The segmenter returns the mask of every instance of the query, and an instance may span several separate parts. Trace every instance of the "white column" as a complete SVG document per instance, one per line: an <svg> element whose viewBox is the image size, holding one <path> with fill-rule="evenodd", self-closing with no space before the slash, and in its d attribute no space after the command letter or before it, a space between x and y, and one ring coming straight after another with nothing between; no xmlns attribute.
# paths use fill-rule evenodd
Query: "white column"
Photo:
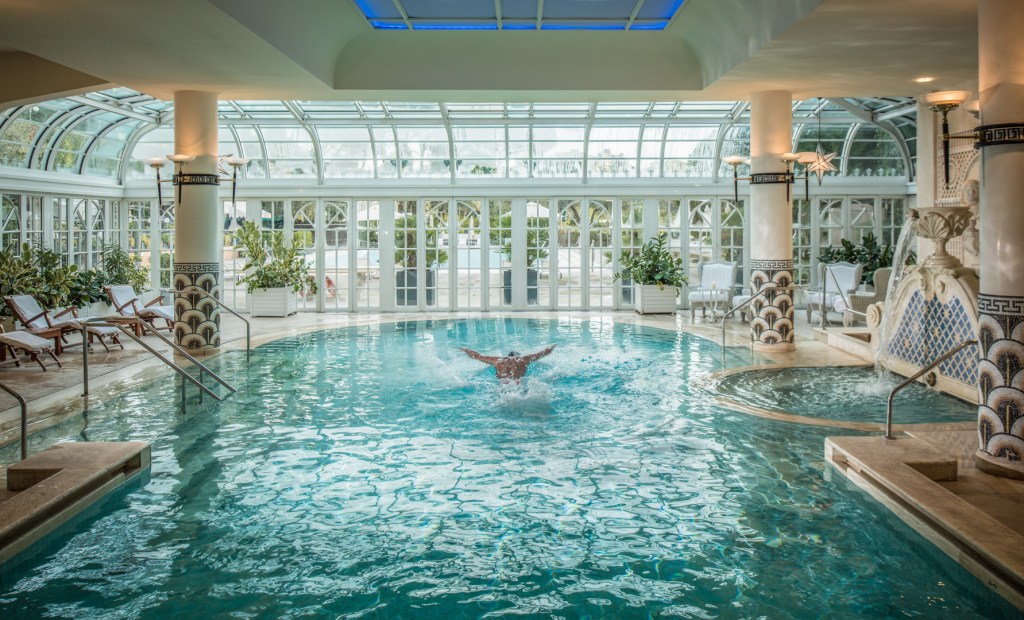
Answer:
<svg viewBox="0 0 1024 620"><path fill-rule="evenodd" d="M981 470L1024 479L1024 310L1024 174L1024 143L1018 126L1015 144L982 146L980 221L980 247L979 341L981 348L979 371L979 449L976 460ZM1019 0L979 0L979 86L982 126L1024 122L1024 39L1020 35L1020 24L1024 23L1024 3Z"/></svg>
<svg viewBox="0 0 1024 620"><path fill-rule="evenodd" d="M197 286L220 300L221 285L222 211L218 197L217 169L218 165L217 97L215 93L196 91L180 91L175 93L175 153L196 156L193 161L184 166L176 179L174 286L176 290L187 290ZM190 352L204 354L215 351L220 345L220 306L196 294L175 296L175 341Z"/></svg>
<svg viewBox="0 0 1024 620"><path fill-rule="evenodd" d="M792 150L792 94L786 91L770 91L752 94L751 99L751 201L749 209L751 248L750 252L751 290L758 291L768 282L777 286L753 301L751 326L757 337L757 348L776 351L794 349L794 335L792 225L792 207L787 195L786 167L779 157Z"/></svg>

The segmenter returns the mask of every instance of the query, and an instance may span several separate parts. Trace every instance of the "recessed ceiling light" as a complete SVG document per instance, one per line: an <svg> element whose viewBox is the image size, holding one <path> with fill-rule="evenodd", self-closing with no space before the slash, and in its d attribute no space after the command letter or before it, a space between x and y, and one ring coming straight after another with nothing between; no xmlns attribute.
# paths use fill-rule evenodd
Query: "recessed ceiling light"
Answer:
<svg viewBox="0 0 1024 620"><path fill-rule="evenodd" d="M927 83L932 82L937 78L930 76L924 76L916 78L913 81L917 83Z"/></svg>

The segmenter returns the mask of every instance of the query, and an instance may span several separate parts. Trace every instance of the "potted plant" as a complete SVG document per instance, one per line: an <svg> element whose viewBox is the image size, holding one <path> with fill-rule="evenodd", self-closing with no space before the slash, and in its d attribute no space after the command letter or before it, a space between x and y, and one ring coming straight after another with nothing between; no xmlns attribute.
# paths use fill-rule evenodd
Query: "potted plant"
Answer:
<svg viewBox="0 0 1024 620"><path fill-rule="evenodd" d="M869 233L863 237L859 245L850 240L842 239L840 247L836 248L830 246L821 251L818 260L823 263L847 262L863 265L861 280L862 284L873 283L875 273L879 268L892 267L895 247L891 245L881 245L873 233ZM916 253L911 251L906 264L916 264Z"/></svg>
<svg viewBox="0 0 1024 620"><path fill-rule="evenodd" d="M305 261L297 248L299 244L286 245L281 231L263 232L252 222L245 222L237 231L238 242L246 254L246 262L242 269L246 274L237 280L248 288L250 299L250 315L255 316L286 316L297 312L297 293L301 291L317 292L316 280L309 274Z"/></svg>
<svg viewBox="0 0 1024 620"><path fill-rule="evenodd" d="M538 301L538 293L539 271L534 267L538 261L546 259L549 255L547 247L549 238L548 217L528 217L526 235L527 303L536 305ZM511 230L512 214L507 214L499 218L493 218L491 224L490 242L510 263L512 258L512 246L510 238L502 239L499 230ZM503 299L505 304L512 304L512 269L502 269L502 281Z"/></svg>
<svg viewBox="0 0 1024 620"><path fill-rule="evenodd" d="M676 300L680 290L688 281L685 275L681 258L673 256L666 246L668 236L663 232L650 240L636 253L624 253L621 258L622 271L615 274L614 279L629 278L633 283L634 306L637 312L642 314L655 313L673 313L676 309Z"/></svg>
<svg viewBox="0 0 1024 620"><path fill-rule="evenodd" d="M417 306L418 260L418 253L415 248L417 231L415 214L410 213L396 218L395 229L396 305L403 306ZM439 248L437 230L427 229L425 237L425 289L427 306L433 306L435 302L436 284L436 266L447 263L448 257L447 251Z"/></svg>

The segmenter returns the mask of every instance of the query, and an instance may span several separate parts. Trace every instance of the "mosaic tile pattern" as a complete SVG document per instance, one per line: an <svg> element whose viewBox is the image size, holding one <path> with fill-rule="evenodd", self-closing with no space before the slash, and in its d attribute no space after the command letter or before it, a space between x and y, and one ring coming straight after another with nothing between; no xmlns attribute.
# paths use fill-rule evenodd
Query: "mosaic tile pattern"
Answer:
<svg viewBox="0 0 1024 620"><path fill-rule="evenodd" d="M175 339L178 344L188 350L195 351L218 348L220 344L220 308L215 302L196 293L190 294L186 293L175 296ZM220 298L220 265L216 263L175 263L174 289L178 291L195 290L189 287L197 287L218 299Z"/></svg>
<svg viewBox="0 0 1024 620"><path fill-rule="evenodd" d="M1024 297L997 296L981 294L979 298L979 339L983 356L979 365L979 437L981 450L995 457L1017 462L1024 461Z"/></svg>
<svg viewBox="0 0 1024 620"><path fill-rule="evenodd" d="M752 291L760 290L766 282L774 282L776 287L757 297L751 304L753 315L751 326L759 342L763 344L792 344L794 340L794 318L792 261L778 260L751 260L752 273L751 280Z"/></svg>
<svg viewBox="0 0 1024 620"><path fill-rule="evenodd" d="M925 366L963 341L976 338L968 311L959 298L954 298L948 303L944 303L935 295L926 301L920 290L914 290L888 346L890 356L918 367ZM938 366L941 376L974 386L978 375L978 357L974 347L967 347Z"/></svg>

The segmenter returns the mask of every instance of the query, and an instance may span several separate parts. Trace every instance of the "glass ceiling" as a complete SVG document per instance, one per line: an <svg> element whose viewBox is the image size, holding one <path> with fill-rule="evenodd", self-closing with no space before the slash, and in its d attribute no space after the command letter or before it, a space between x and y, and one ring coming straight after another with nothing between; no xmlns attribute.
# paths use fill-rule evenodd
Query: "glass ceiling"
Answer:
<svg viewBox="0 0 1024 620"><path fill-rule="evenodd" d="M695 182L732 175L721 156L749 154L749 105L745 102L645 102L487 103L354 101L234 101L220 101L219 154L240 154L251 159L243 173L249 178L330 180L335 179L481 179L610 179L691 178ZM0 166L83 174L122 181L153 176L143 160L173 153L173 106L124 87L0 111ZM913 98L879 98L875 99L817 99L794 102L793 150L836 152L837 176L910 177L916 155L916 104Z"/></svg>
<svg viewBox="0 0 1024 620"><path fill-rule="evenodd" d="M353 0L371 27L380 30L665 30L685 0L446 0L442 2L435 0Z"/></svg>

